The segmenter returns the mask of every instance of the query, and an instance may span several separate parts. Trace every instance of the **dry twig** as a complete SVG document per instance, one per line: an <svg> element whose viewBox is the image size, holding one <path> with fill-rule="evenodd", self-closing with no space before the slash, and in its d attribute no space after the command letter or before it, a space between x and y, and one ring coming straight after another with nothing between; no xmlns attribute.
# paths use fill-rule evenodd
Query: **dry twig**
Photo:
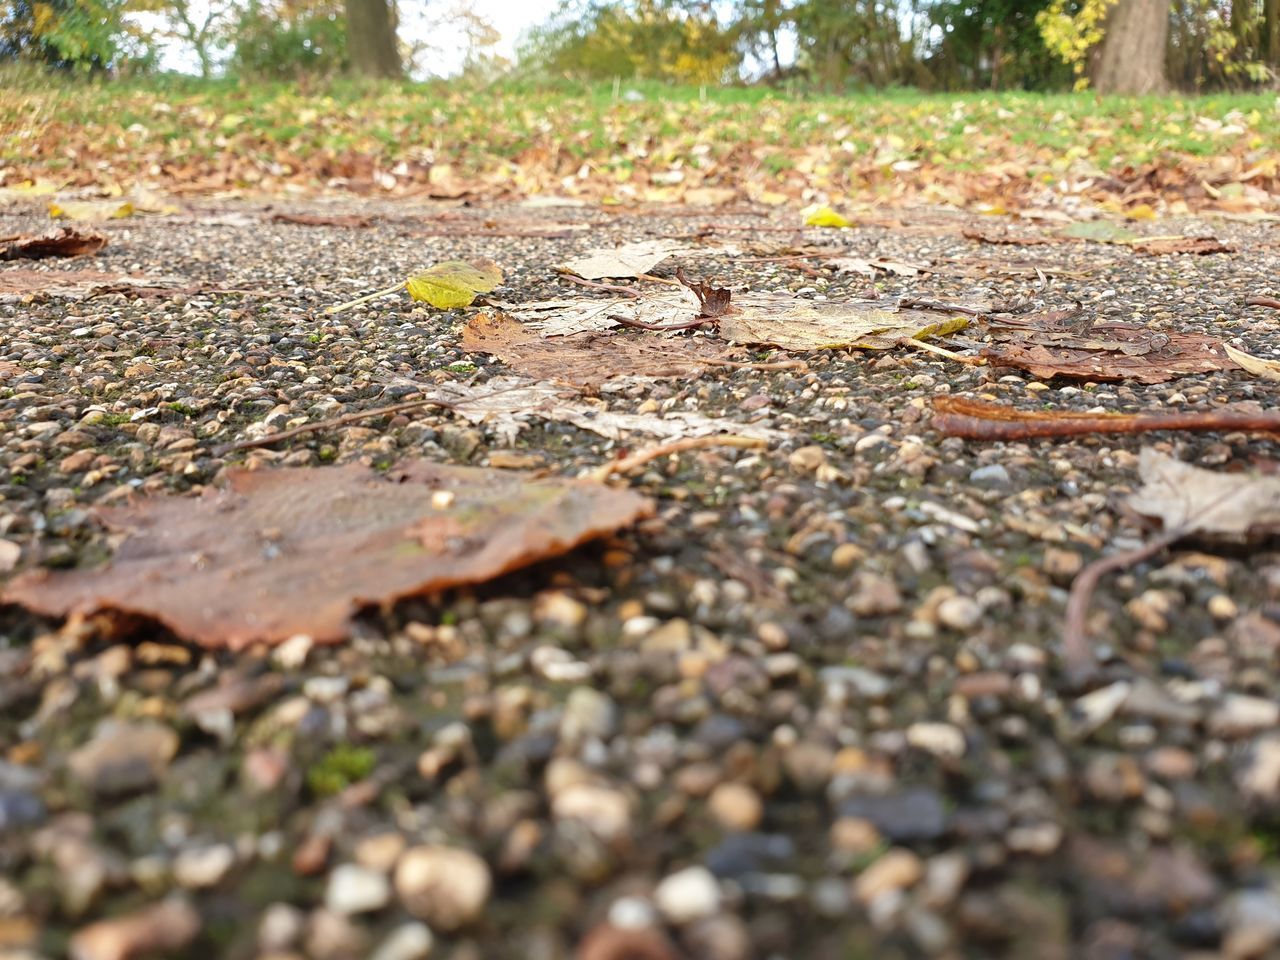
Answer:
<svg viewBox="0 0 1280 960"><path fill-rule="evenodd" d="M711 447L729 447L743 449L751 449L768 446L763 439L725 435L686 438L654 446L620 458L596 468L585 475L585 479L602 483L615 474L622 475L633 471L663 457L692 449Z"/></svg>

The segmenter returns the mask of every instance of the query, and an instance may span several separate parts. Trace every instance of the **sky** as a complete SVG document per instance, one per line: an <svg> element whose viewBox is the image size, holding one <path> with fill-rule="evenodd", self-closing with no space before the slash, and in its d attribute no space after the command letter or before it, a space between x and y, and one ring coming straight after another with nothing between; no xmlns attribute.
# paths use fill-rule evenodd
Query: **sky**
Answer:
<svg viewBox="0 0 1280 960"><path fill-rule="evenodd" d="M495 52L514 61L515 44L523 31L546 20L557 8L558 0L472 0L468 6L495 27L501 34L502 38ZM453 59L445 57L436 71L445 74L455 71L461 64L462 53L459 49ZM405 40L413 39L408 33L412 25L405 22ZM402 11L410 4L402 4Z"/></svg>

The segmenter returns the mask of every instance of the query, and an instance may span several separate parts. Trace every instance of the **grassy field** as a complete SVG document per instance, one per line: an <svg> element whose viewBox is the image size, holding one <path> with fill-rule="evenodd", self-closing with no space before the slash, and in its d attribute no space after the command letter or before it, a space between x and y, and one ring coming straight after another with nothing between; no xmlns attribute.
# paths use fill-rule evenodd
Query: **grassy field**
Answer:
<svg viewBox="0 0 1280 960"><path fill-rule="evenodd" d="M561 187L564 179L597 196L668 186L720 185L788 196L909 183L962 184L977 178L1046 185L1065 177L1131 177L1151 167L1183 180L1242 181L1269 190L1276 182L1275 144L1280 143L1280 99L1273 94L1123 99L1081 94L924 94L909 90L871 91L843 95L783 93L762 88L678 88L646 84L625 85L616 99L612 84L532 86L511 82L482 87L441 82L370 85L342 81L304 86L170 78L141 82L52 85L27 78L0 91L0 163L8 168L7 182L42 176L84 185L105 179L209 182L227 187L294 183L315 184L401 168L400 181L423 180L432 165L484 188L498 185L527 194Z"/></svg>

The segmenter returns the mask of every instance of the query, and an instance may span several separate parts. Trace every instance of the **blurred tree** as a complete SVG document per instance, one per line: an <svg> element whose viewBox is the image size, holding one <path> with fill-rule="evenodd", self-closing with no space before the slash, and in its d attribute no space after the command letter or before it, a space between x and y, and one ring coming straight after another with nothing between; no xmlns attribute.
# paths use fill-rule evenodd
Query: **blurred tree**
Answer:
<svg viewBox="0 0 1280 960"><path fill-rule="evenodd" d="M396 41L396 20L390 0L344 0L347 35L347 46L351 69L362 76L396 78L403 75L403 67Z"/></svg>
<svg viewBox="0 0 1280 960"><path fill-rule="evenodd" d="M929 22L934 28L926 43L925 62L935 83L947 89L991 88L996 90L1014 88L1043 89L1063 85L1069 81L1070 71L1048 51L1035 18L1048 4L1050 0L937 0L928 7Z"/></svg>
<svg viewBox="0 0 1280 960"><path fill-rule="evenodd" d="M0 11L0 59L27 59L60 69L88 72L123 68L130 63L142 68L154 61L154 51L149 48L144 32L128 22L125 16L134 9L128 0L7 0Z"/></svg>
<svg viewBox="0 0 1280 960"><path fill-rule="evenodd" d="M1166 47L1169 33L1170 7L1169 0L1117 0L1106 21L1102 43L1092 77L1094 87L1103 94L1145 95L1164 92L1168 86L1165 70Z"/></svg>
<svg viewBox="0 0 1280 960"><path fill-rule="evenodd" d="M346 32L340 0L253 0L242 13L234 28L235 42L230 67L235 74L275 79L293 79L304 75L337 73L347 68Z"/></svg>

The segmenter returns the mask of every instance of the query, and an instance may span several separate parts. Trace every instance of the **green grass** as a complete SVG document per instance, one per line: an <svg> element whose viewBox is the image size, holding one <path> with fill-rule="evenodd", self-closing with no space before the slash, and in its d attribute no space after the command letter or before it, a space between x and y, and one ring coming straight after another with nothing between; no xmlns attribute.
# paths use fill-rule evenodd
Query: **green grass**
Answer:
<svg viewBox="0 0 1280 960"><path fill-rule="evenodd" d="M965 177L1009 163L1029 182L1051 182L1067 174L1089 175L1159 162L1168 166L1229 154L1244 168L1267 161L1267 148L1280 140L1280 105L1274 93L1150 98L1100 98L1088 93L1001 93L931 94L899 89L838 95L747 87L673 87L650 83L627 83L643 100L613 99L612 84L531 84L511 81L484 88L440 81L373 84L339 80L305 91L294 85L167 77L145 81L55 82L28 74L0 80L0 161L21 175L83 180L88 171L76 148L110 161L113 177L127 181L158 165L175 179L207 177L235 157L232 186L274 183L282 178L320 183L354 161L373 160L383 169L428 157L453 166L460 177L514 178L522 190L553 189L585 164L605 189L645 169L710 169L710 180L744 176L840 191L904 176ZM924 167L916 175L893 164Z"/></svg>

